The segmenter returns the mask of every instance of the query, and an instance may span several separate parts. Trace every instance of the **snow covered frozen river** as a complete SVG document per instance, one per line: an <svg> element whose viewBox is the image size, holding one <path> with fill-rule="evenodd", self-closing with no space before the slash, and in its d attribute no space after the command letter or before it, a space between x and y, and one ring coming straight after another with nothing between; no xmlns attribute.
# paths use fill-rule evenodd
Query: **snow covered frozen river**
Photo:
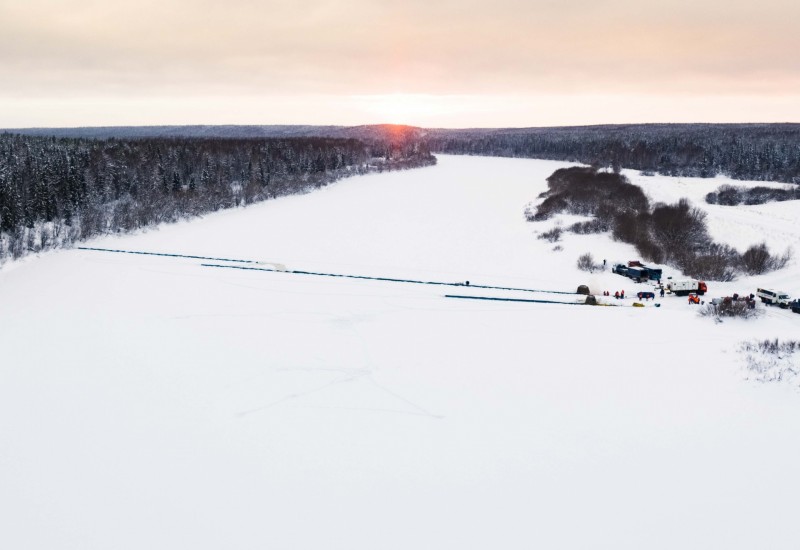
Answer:
<svg viewBox="0 0 800 550"><path fill-rule="evenodd" d="M759 321L717 323L698 317L682 298L664 299L662 308L586 307L447 299L450 288L203 267L200 260L68 250L5 266L0 273L0 545L10 549L409 549L795 549L800 547L796 502L800 489L800 392L796 385L748 381L738 346L744 340L799 337L800 315L773 309ZM566 236L558 253L536 234L553 225L526 223L523 208L546 188L545 178L564 162L441 156L436 167L352 178L307 195L284 198L134 235L97 239L86 246L256 260L281 264L290 269L569 291L581 284L633 294L636 286L612 273L588 275L575 269L576 257L585 252L610 260L635 258L633 248L601 236ZM763 239L778 250L800 243L793 203L729 210L707 206L715 238L743 247ZM633 178L660 201L688 195L695 201L721 183ZM798 261L784 270L747 283L777 285L799 296ZM712 286L712 293L750 292L742 282Z"/></svg>

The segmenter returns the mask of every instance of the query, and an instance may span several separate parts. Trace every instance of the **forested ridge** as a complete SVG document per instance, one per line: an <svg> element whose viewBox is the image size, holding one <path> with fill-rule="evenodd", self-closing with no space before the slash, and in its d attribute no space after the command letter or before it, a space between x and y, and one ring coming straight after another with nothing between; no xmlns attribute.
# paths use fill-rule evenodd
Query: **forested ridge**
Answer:
<svg viewBox="0 0 800 550"><path fill-rule="evenodd" d="M570 127L504 129L427 130L425 138L432 151L441 153L531 158L572 161L592 165L634 169L671 176L710 177L725 175L735 179L800 183L800 124L641 124Z"/></svg>
<svg viewBox="0 0 800 550"><path fill-rule="evenodd" d="M349 175L434 164L435 159L422 144L404 137L366 140L316 137L256 139L181 138L108 139L102 140L25 136L7 133L0 135L0 260L54 247L67 245L99 234L128 231L289 194L305 192Z"/></svg>
<svg viewBox="0 0 800 550"><path fill-rule="evenodd" d="M337 126L282 125L262 126L177 126L19 129L14 132L44 136L108 138L196 137L224 138L269 137L340 137L370 141L391 139L423 144L434 153L478 155L562 160L600 166L627 168L673 176L711 177L725 175L735 179L800 183L800 123L748 123L744 124L630 124L564 127L440 129L393 125Z"/></svg>

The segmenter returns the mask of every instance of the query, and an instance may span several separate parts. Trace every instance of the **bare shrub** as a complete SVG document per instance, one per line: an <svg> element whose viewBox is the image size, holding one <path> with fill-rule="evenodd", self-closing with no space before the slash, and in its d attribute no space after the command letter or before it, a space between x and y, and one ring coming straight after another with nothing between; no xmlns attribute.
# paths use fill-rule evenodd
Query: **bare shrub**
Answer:
<svg viewBox="0 0 800 550"><path fill-rule="evenodd" d="M655 263L664 263L664 252L662 248L649 239L646 238L634 243L642 258L647 261Z"/></svg>
<svg viewBox="0 0 800 550"><path fill-rule="evenodd" d="M751 373L753 379L762 382L794 382L800 374L800 341L792 340L781 341L777 339L752 342L746 342L740 345L739 351L745 355L745 362L747 370Z"/></svg>
<svg viewBox="0 0 800 550"><path fill-rule="evenodd" d="M751 302L747 300L735 300L726 298L718 303L708 303L699 310L699 316L712 318L717 322L721 322L726 318L753 319L757 318L763 314L763 310L751 306Z"/></svg>
<svg viewBox="0 0 800 550"><path fill-rule="evenodd" d="M662 246L666 259L674 259L687 252L698 250L710 241L705 223L706 213L690 204L688 200L682 198L678 203L670 205L664 204L659 204L654 207L651 217L651 231L655 240Z"/></svg>
<svg viewBox="0 0 800 550"><path fill-rule="evenodd" d="M539 239L547 240L552 243L558 242L561 238L563 231L561 227L554 227L554 228L539 235Z"/></svg>
<svg viewBox="0 0 800 550"><path fill-rule="evenodd" d="M775 256L771 254L767 245L764 242L750 247L741 255L742 268L750 275L756 275L780 269L786 266L791 258L791 252L787 251L783 256Z"/></svg>
<svg viewBox="0 0 800 550"><path fill-rule="evenodd" d="M598 171L596 167L571 167L557 170L548 178L548 191L544 200L539 206L534 216L537 220L547 219L557 212L567 212L580 215L597 215L600 208L610 204L614 204L614 210L647 210L649 206L647 198L639 187L631 184L624 175Z"/></svg>
<svg viewBox="0 0 800 550"><path fill-rule="evenodd" d="M739 254L736 249L724 244L714 243L706 246L702 252L694 254L688 251L678 258L678 262L684 272L690 276L698 279L720 281L726 282L735 280L740 260Z"/></svg>
<svg viewBox="0 0 800 550"><path fill-rule="evenodd" d="M706 202L710 204L717 204L730 206L740 204L742 201L742 196L743 188L727 184L721 186L714 192L708 193L706 196Z"/></svg>
<svg viewBox="0 0 800 550"><path fill-rule="evenodd" d="M791 261L792 257L792 252L791 248L786 250L784 254L780 256L773 256L773 262L771 266L772 270L779 270L785 267Z"/></svg>
<svg viewBox="0 0 800 550"><path fill-rule="evenodd" d="M744 351L750 351L764 354L775 355L789 354L797 352L800 352L800 341L789 340L782 342L777 338L773 340L768 339L761 341L744 343L740 348Z"/></svg>
<svg viewBox="0 0 800 550"><path fill-rule="evenodd" d="M525 209L524 212L525 217L526 221L531 222L536 221L535 219L536 213L536 209L532 204L528 204Z"/></svg>
<svg viewBox="0 0 800 550"><path fill-rule="evenodd" d="M536 210L531 219L529 216L529 221L543 221L549 219L555 214L563 211L567 211L569 204L566 199L560 196L550 196L543 201Z"/></svg>
<svg viewBox="0 0 800 550"><path fill-rule="evenodd" d="M563 249L564 248L560 245L555 245L552 250L556 252L562 251Z"/></svg>
<svg viewBox="0 0 800 550"><path fill-rule="evenodd" d="M579 257L577 261L577 266L579 270L591 272L602 269L602 266L596 265L593 256L587 252Z"/></svg>
<svg viewBox="0 0 800 550"><path fill-rule="evenodd" d="M773 188L762 186L758 186L750 188L727 185L722 185L714 192L706 194L706 202L710 204L717 204L727 206L733 206L741 204L752 205L778 201L796 200L800 198L800 189L796 188Z"/></svg>
<svg viewBox="0 0 800 550"><path fill-rule="evenodd" d="M610 223L597 217L596 219L582 222L578 222L569 227L570 231L577 234L593 234L602 233L610 230L611 226Z"/></svg>

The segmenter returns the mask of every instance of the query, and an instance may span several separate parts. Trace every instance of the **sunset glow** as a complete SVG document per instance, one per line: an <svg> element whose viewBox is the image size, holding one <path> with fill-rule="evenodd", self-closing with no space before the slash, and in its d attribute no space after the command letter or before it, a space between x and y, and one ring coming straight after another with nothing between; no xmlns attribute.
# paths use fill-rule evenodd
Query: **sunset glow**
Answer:
<svg viewBox="0 0 800 550"><path fill-rule="evenodd" d="M755 4L711 0L701 3L680 0L658 7L629 0L602 2L579 0L566 7L550 1L499 0L491 3L358 0L295 2L232 0L223 4L209 0L110 0L106 1L0 0L0 127L74 125L228 123L358 124L388 122L442 126L517 126L659 121L800 121L799 3L786 0L768 0Z"/></svg>
<svg viewBox="0 0 800 550"><path fill-rule="evenodd" d="M443 117L450 117L457 114L465 114L474 108L475 99L461 96L439 96L423 94L387 94L385 95L359 96L352 96L353 103L363 110L373 120L378 120L384 123L403 124L417 124Z"/></svg>

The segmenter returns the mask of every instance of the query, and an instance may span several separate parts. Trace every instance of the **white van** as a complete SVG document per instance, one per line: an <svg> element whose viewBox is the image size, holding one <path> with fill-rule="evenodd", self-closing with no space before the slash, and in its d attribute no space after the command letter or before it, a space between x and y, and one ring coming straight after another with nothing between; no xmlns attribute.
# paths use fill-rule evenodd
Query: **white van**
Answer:
<svg viewBox="0 0 800 550"><path fill-rule="evenodd" d="M760 298L763 303L770 305L778 305L783 308L787 308L791 300L789 295L786 292L769 289L758 288L756 294Z"/></svg>

